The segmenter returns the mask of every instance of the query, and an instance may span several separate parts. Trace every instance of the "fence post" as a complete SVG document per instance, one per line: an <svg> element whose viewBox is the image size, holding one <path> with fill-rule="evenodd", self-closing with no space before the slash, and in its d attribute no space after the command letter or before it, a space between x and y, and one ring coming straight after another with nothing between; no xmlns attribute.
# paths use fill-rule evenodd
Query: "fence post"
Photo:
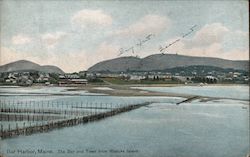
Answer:
<svg viewBox="0 0 250 157"><path fill-rule="evenodd" d="M96 112L97 108L97 103L95 103L94 112L95 116L97 114L97 110Z"/></svg>
<svg viewBox="0 0 250 157"><path fill-rule="evenodd" d="M43 109L43 99L42 101L42 111Z"/></svg>
<svg viewBox="0 0 250 157"><path fill-rule="evenodd" d="M92 102L90 102L90 115L94 114L92 113L93 111L92 106Z"/></svg>

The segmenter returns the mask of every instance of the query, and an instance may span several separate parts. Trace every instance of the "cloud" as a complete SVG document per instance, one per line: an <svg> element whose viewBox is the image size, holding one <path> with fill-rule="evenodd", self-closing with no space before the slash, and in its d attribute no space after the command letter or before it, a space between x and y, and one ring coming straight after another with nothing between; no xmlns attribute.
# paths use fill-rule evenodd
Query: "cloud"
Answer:
<svg viewBox="0 0 250 157"><path fill-rule="evenodd" d="M247 32L245 32L237 30L235 31L230 31L225 37L222 44L224 45L225 50L229 50L234 48L235 49L244 49L249 47L249 33Z"/></svg>
<svg viewBox="0 0 250 157"><path fill-rule="evenodd" d="M1 54L0 52L0 65L6 64L12 62L19 60L25 59L30 60L36 60L36 57L34 57L30 55L28 54L30 53L22 53L18 52L15 50L5 47L1 47L0 50Z"/></svg>
<svg viewBox="0 0 250 157"><path fill-rule="evenodd" d="M165 30L169 27L170 23L170 21L167 17L163 16L155 15L146 15L140 19L135 23L125 28L118 30L113 33L113 35L126 36L140 36L151 33L154 34L158 34Z"/></svg>
<svg viewBox="0 0 250 157"><path fill-rule="evenodd" d="M63 71L68 72L72 72L76 71L86 70L91 66L96 63L103 60L115 58L117 54L118 47L109 44L105 42L103 42L96 48L98 49L91 51L93 52L88 52L84 50L66 53L61 53L59 54L52 51L46 52L44 52L42 56L29 55L32 53L26 52L22 52L16 51L6 47L1 47L0 65L6 64L12 62L19 60L28 60L37 63L41 65L54 65L60 67Z"/></svg>
<svg viewBox="0 0 250 157"><path fill-rule="evenodd" d="M5 47L1 47L0 65L2 65L19 60L28 60L36 63L42 65L54 65L59 67L66 72L71 72L76 71L83 70L85 63L85 56L81 54L67 53L69 54L60 54L60 58L56 53L49 52L48 55L45 55L46 57L42 59L41 58L40 56L36 56L32 55L31 56L29 52L18 52L9 48Z"/></svg>
<svg viewBox="0 0 250 157"><path fill-rule="evenodd" d="M32 40L33 39L28 36L23 34L18 34L20 35L13 36L12 39L12 44L17 45L22 45L30 43Z"/></svg>
<svg viewBox="0 0 250 157"><path fill-rule="evenodd" d="M107 42L102 42L95 51L95 53L92 53L93 62L90 63L90 65L96 63L95 59L96 60L99 61L115 58L118 54L119 47L118 45L114 45L106 43Z"/></svg>
<svg viewBox="0 0 250 157"><path fill-rule="evenodd" d="M102 43L94 50L90 52L83 49L82 50L66 53L60 54L60 57L58 57L58 54L54 53L50 53L49 57L46 60L38 62L41 64L54 64L58 66L64 70L66 72L76 72L84 70L86 70L91 66L98 62L108 59L111 59L116 57L117 55L117 50L118 48L116 46L110 45L104 42L105 43Z"/></svg>
<svg viewBox="0 0 250 157"><path fill-rule="evenodd" d="M186 46L191 46L202 47L212 45L212 44L222 42L226 34L230 32L230 30L226 27L224 26L220 23L212 23L214 24L209 24L205 25L205 26L195 33L194 37L190 40L186 40Z"/></svg>
<svg viewBox="0 0 250 157"><path fill-rule="evenodd" d="M169 53L185 55L191 56L208 57L214 57L232 60L248 60L249 58L249 51L246 47L246 49L238 50L240 49L233 49L229 51L224 51L222 45L219 43L215 43L210 45L206 47L197 47L187 48L186 49L185 44L182 40L182 42L179 42L178 45L171 47L169 47L165 53Z"/></svg>
<svg viewBox="0 0 250 157"><path fill-rule="evenodd" d="M188 39L183 38L177 43L173 45L167 49L167 53L176 53L186 55L194 56L215 57L233 60L248 60L249 58L249 45L247 44L243 45L240 43L245 42L249 43L249 35L247 32L239 31L235 31L231 30L219 23L212 23L214 24L210 24L206 25L194 34L194 36ZM174 38L167 41L166 45L176 40L178 38ZM237 40L233 39L237 36ZM230 43L229 45L227 44Z"/></svg>
<svg viewBox="0 0 250 157"><path fill-rule="evenodd" d="M110 26L112 23L112 18L109 14L105 13L101 10L96 10L84 9L74 14L71 19L71 23L76 26L80 26L78 27L83 28L99 27L103 27Z"/></svg>
<svg viewBox="0 0 250 157"><path fill-rule="evenodd" d="M73 55L69 58L74 58L74 62L73 67L74 71L86 70L91 66L101 61L107 60L108 59L112 59L116 57L117 57L118 51L117 51L119 47L115 45L109 44L105 42L102 42L97 48L91 52L88 52L84 50L82 50L78 52L70 53L70 55ZM70 63L69 67L72 66Z"/></svg>
<svg viewBox="0 0 250 157"><path fill-rule="evenodd" d="M65 53L58 52L58 49L53 49L54 47L58 48L61 40L64 39L67 33L61 32L57 32L53 33L48 33L40 35L41 41L49 48L53 48L48 51L43 51L42 55L35 54L34 52L27 52L26 50L16 49L12 49L5 47L1 47L0 60L0 64L4 64L18 60L24 59L29 60L42 65L55 65L61 68L66 72L71 72L83 70L87 70L89 67L98 62L109 59L116 58L119 53L120 43L118 43L107 41L102 41L94 48L87 51L83 48L76 50L71 49ZM193 38L191 35L168 48L166 53L175 53L193 56L216 57L234 60L249 60L249 44L236 46L236 42L242 43L242 41L249 43L249 33L247 32L230 30L230 29L219 23L214 23L212 24L207 24L199 30L194 33ZM128 35L140 27L144 27L139 25L140 22L145 20L138 20L140 21L120 31L117 35ZM140 51L139 56L147 56L157 51L158 45L152 45ZM152 28L156 28L156 26L150 26L151 29L147 28L143 28L141 32L134 32L138 35L146 33L158 33L156 32L151 32ZM166 30L169 25L163 24L161 25L165 27L159 27L158 32ZM225 50L225 46L228 47L226 43L228 43L235 38L236 38L231 47ZM179 38L178 36L167 41L166 45ZM148 16L141 19L150 19Z"/></svg>
<svg viewBox="0 0 250 157"><path fill-rule="evenodd" d="M64 38L67 34L64 32L57 32L55 33L48 33L41 35L41 38L43 42L47 48L54 48L57 43Z"/></svg>

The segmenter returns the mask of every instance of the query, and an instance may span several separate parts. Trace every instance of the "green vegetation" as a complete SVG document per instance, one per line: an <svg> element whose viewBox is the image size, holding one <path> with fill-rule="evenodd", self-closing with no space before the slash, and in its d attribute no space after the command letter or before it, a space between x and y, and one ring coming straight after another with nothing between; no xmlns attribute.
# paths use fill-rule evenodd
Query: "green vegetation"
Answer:
<svg viewBox="0 0 250 157"><path fill-rule="evenodd" d="M106 84L102 79L98 78L90 78L92 79L88 79L88 83L90 84L97 85L101 85Z"/></svg>
<svg viewBox="0 0 250 157"><path fill-rule="evenodd" d="M193 82L198 83L203 82L201 83L206 83L210 84L217 83L217 79L213 78L199 77L195 77L191 79Z"/></svg>
<svg viewBox="0 0 250 157"><path fill-rule="evenodd" d="M52 84L58 84L59 80L59 75L55 73L50 73L49 76L50 76L48 81Z"/></svg>
<svg viewBox="0 0 250 157"><path fill-rule="evenodd" d="M130 80L119 78L103 78L103 80L109 82L113 84L119 84L123 85L130 84L175 84L180 83L179 81L170 79L168 80Z"/></svg>
<svg viewBox="0 0 250 157"><path fill-rule="evenodd" d="M50 73L49 76L55 80L59 81L59 74L54 73Z"/></svg>

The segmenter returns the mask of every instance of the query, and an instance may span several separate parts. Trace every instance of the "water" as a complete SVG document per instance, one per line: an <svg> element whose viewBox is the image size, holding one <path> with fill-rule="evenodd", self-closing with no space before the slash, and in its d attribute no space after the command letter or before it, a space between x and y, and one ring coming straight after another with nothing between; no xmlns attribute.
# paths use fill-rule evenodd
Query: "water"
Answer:
<svg viewBox="0 0 250 157"><path fill-rule="evenodd" d="M153 91L160 92L172 93L181 94L187 94L203 96L214 97L225 98L240 99L245 100L249 100L249 86L232 85L232 86L188 86L167 87L135 87L133 88L140 89Z"/></svg>
<svg viewBox="0 0 250 157"><path fill-rule="evenodd" d="M106 94L88 93L87 91L83 90L76 91L70 89L75 89L72 87L49 87L45 86L29 87L19 87L13 86L15 87L0 87L0 95L5 96L9 95L11 96L18 95L16 96L34 95L44 96L49 95L53 95L51 94L58 95L79 95L104 95Z"/></svg>
<svg viewBox="0 0 250 157"><path fill-rule="evenodd" d="M35 134L28 136L20 136L15 138L2 140L0 143L0 149L7 157L26 156L31 157L35 156L68 157L85 157L114 156L129 157L133 156L140 157L223 157L245 157L249 150L249 101L224 99L214 100L203 102L196 100L190 103L184 103L177 106L176 103L185 99L183 98L173 97L121 97L93 95L91 96L83 95L81 96L69 96L65 97L61 96L53 97L53 99L47 99L48 101L79 102L126 104L149 101L155 101L151 105L95 122L51 131L52 132ZM17 100L26 100L45 101L37 96L30 97L26 96L11 96L7 97L0 97L6 101L14 99ZM221 93L216 96L223 97L226 95L217 88L211 88L207 91ZM231 87L221 89L228 93L233 91ZM47 153L39 153L37 149L47 151ZM24 154L16 152L19 150L27 151ZM203 93L204 88L202 86L199 93Z"/></svg>
<svg viewBox="0 0 250 157"><path fill-rule="evenodd" d="M97 87L93 89L104 90L115 90L109 87Z"/></svg>

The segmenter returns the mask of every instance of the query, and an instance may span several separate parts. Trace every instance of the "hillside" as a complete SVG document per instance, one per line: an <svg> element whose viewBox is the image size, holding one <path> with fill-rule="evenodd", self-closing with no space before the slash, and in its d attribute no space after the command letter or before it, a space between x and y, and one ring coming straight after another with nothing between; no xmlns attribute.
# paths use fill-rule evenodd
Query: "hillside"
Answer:
<svg viewBox="0 0 250 157"><path fill-rule="evenodd" d="M244 70L248 71L249 65L249 61L235 61L222 59L218 58L204 57L200 57L188 56L172 54L154 54L156 55L151 55L141 59L140 58L132 57L122 57L109 60L100 62L94 65L87 70L89 71L93 71L97 72L108 71L112 72L129 71L127 70L134 71L142 71L163 70L171 68L179 67L183 67L195 65L200 65L218 67L226 69L231 68L231 69Z"/></svg>
<svg viewBox="0 0 250 157"><path fill-rule="evenodd" d="M88 71L105 71L116 72L120 71L135 70L140 69L140 64L141 60L140 58L132 57L120 57L122 58L118 58L101 62L98 63L88 69Z"/></svg>
<svg viewBox="0 0 250 157"><path fill-rule="evenodd" d="M18 60L20 61L13 62L0 66L0 72L5 72L22 71L38 71L48 73L64 73L61 69L55 66L49 65L42 66L38 64L34 63L30 61L24 60Z"/></svg>

